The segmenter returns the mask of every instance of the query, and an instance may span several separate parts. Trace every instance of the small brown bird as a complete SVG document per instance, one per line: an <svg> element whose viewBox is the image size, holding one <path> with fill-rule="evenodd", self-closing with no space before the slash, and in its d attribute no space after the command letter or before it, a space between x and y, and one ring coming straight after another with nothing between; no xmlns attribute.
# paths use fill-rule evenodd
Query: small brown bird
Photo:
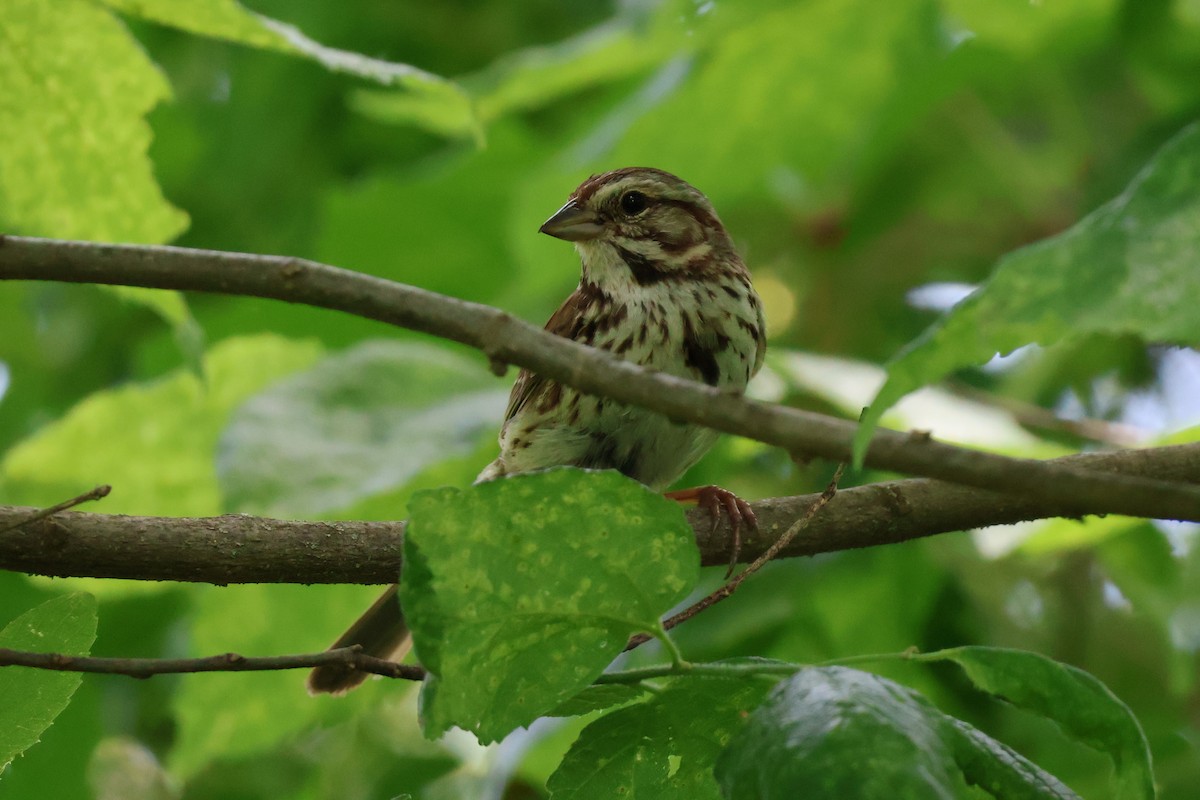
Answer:
<svg viewBox="0 0 1200 800"><path fill-rule="evenodd" d="M583 263L580 284L545 325L548 332L605 350L650 369L740 392L761 366L766 347L762 305L746 269L711 204L703 194L676 176L653 168L624 168L587 179L539 231L574 243ZM590 395L522 370L513 388L499 439L500 455L479 474L478 481L554 466L615 469L661 492L711 448L718 434L700 426L674 423L659 414ZM411 643L393 585L331 648L360 644L369 655L399 660ZM679 501L697 501L711 510L715 525L724 507L736 529L742 521L755 522L748 505L723 488L708 486L666 494ZM341 665L315 668L307 681L310 693L343 693L363 682L367 675Z"/></svg>

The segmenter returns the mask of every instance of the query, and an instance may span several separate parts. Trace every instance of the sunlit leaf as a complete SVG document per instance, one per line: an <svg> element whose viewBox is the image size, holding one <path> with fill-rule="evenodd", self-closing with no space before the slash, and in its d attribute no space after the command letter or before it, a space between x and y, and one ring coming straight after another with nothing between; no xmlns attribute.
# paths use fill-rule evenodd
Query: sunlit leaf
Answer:
<svg viewBox="0 0 1200 800"><path fill-rule="evenodd" d="M631 633L659 630L659 617L690 590L697 578L698 558L694 537L677 504L614 472L589 473L571 468L499 479L463 490L447 489L417 494L410 505L410 523L406 535L400 599L412 626L418 658L432 672L422 692L426 734L435 737L455 725L469 731L485 742L494 740L550 711L586 686L621 652Z"/></svg>
<svg viewBox="0 0 1200 800"><path fill-rule="evenodd" d="M120 21L103 9L83 0L4 0L4 45L0 50L0 125L5 144L0 150L0 224L6 232L104 241L167 242L187 225L186 216L166 202L154 179L146 151L152 135L142 116L170 94L167 83Z"/></svg>
<svg viewBox="0 0 1200 800"><path fill-rule="evenodd" d="M74 407L66 416L10 449L0 464L7 499L13 503L47 506L75 496L90 487L104 483L114 486L112 494L103 501L103 512L187 516L213 515L222 511L214 461L218 436L235 405L275 379L312 364L320 353L313 342L297 342L270 335L223 340L207 356L207 382L203 385L191 371L179 370L163 379L95 393Z"/></svg>

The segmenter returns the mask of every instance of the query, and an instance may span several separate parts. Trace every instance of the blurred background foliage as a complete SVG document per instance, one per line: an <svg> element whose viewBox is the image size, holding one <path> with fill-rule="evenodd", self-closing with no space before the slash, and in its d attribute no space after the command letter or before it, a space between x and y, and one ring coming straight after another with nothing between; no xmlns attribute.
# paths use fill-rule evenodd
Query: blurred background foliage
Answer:
<svg viewBox="0 0 1200 800"><path fill-rule="evenodd" d="M1200 4L1192 0L801 0L555 0L310 3L251 0L257 18L230 2L0 0L0 231L32 235L152 242L309 257L545 319L578 280L575 254L535 230L587 174L636 163L679 173L710 196L750 265L767 307L772 353L757 395L853 418L881 381L877 365L916 335L1009 251L1061 231L1119 192L1162 143L1200 115ZM480 356L352 317L256 299L6 282L0 289L0 503L49 505L103 481L115 485L104 512L179 515L250 512L299 517L399 519L415 489L468 483L491 457L508 383L490 377ZM1200 554L1193 527L1112 518L1042 523L773 565L727 602L679 631L685 654L697 659L754 654L807 662L865 653L977 643L1029 648L1092 671L1130 705L1147 730L1164 799L1192 797L1200 779ZM55 725L0 777L7 796L197 798L537 797L580 724L543 722L488 751L455 734L434 745L420 739L410 689L377 681L345 700L307 699L298 674L266 673L134 680L87 678ZM1003 452L1037 456L1161 440L1192 441L1200 418L1200 358L1130 336L1093 336L1048 350L1024 349L908 398L884 422ZM374 594L368 587L215 587L0 576L0 623L69 588L100 598L96 655L272 654L320 649ZM1105 797L1108 766L1042 722L979 696L949 670L898 664L881 669L1025 753L1087 797ZM802 493L823 486L832 468L727 438L685 480L721 483L749 498Z"/></svg>

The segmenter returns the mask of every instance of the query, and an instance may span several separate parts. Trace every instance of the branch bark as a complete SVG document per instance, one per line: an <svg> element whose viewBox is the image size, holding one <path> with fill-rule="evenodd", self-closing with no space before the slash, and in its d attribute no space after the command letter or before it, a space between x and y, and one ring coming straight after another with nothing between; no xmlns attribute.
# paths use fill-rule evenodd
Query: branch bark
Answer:
<svg viewBox="0 0 1200 800"><path fill-rule="evenodd" d="M0 535L0 568L42 575L189 581L218 584L264 582L289 583L391 583L399 573L404 522L333 522L283 521L245 515L198 518L133 517L68 511L38 520L35 508L0 507L0 529L21 522ZM793 557L901 542L952 531L1057 516L1078 517L1098 511L1071 498L1039 499L964 487L933 480L915 479L878 483L840 491L779 555ZM1056 466L1093 470L1102 474L1149 475L1200 485L1200 443L1143 450L1072 456L1050 462ZM747 562L763 554L820 496L816 494L763 500L752 504L759 521L758 532L744 532L740 557ZM706 511L694 508L688 512L705 565L728 565L731 534L726 520L714 531Z"/></svg>
<svg viewBox="0 0 1200 800"><path fill-rule="evenodd" d="M674 420L691 422L774 445L800 456L848 461L856 425L847 421L723 393L705 385L648 371L591 348L554 336L492 307L461 301L405 285L301 259L155 246L116 245L0 236L0 278L113 284L258 296L337 310L463 343L482 351L492 364L513 363L586 392L657 411ZM1066 462L1008 458L938 443L929 437L879 430L865 458L869 466L925 476L1051 504L1066 502L1094 513L1119 513L1145 517L1200 521L1200 487L1168 482L1158 475L1146 477L1090 471Z"/></svg>

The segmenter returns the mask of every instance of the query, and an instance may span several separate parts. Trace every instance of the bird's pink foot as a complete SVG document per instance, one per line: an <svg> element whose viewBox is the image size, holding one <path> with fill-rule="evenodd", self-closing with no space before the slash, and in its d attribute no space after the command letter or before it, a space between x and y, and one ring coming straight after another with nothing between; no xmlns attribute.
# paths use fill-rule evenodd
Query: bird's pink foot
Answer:
<svg viewBox="0 0 1200 800"><path fill-rule="evenodd" d="M740 533L743 523L751 530L757 530L757 520L751 505L730 491L715 485L709 485L664 493L665 497L681 503L694 503L708 510L712 518L712 529L714 533L720 523L722 508L728 516L732 532L732 542L730 562L726 577L731 575L738 561L741 544Z"/></svg>

